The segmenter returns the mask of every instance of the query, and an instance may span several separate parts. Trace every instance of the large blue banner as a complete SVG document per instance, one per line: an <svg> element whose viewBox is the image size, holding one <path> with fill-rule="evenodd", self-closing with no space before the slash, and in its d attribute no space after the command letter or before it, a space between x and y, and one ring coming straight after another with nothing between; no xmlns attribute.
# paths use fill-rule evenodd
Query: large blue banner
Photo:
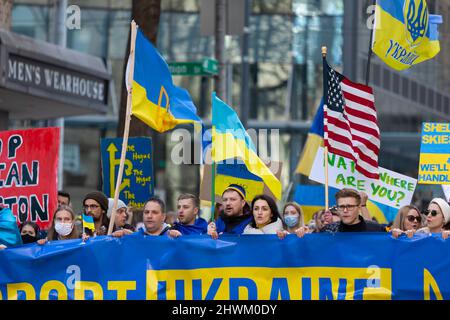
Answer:
<svg viewBox="0 0 450 320"><path fill-rule="evenodd" d="M119 198L129 205L142 209L145 203L153 194L153 181L152 148L151 139L144 137L132 137L128 139L128 144L122 182L120 186ZM103 185L103 192L110 198L114 198L116 183L120 162L123 138L106 138L101 140L101 150Z"/></svg>
<svg viewBox="0 0 450 320"><path fill-rule="evenodd" d="M401 238L397 240L386 234L368 234L313 234L300 238L289 234L286 239L280 240L274 235L225 236L216 241L204 236L186 236L176 239L135 234L119 239L106 236L89 239L85 244L80 240L55 241L42 246L34 244L0 251L0 299L190 299L198 300L221 299L434 299L450 299L450 240L444 240L439 236L415 235L413 239Z"/></svg>

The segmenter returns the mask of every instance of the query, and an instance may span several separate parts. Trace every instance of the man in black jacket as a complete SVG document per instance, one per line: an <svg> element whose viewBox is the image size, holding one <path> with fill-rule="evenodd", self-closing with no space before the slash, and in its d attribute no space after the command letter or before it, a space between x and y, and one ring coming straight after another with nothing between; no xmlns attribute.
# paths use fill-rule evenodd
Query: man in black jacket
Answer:
<svg viewBox="0 0 450 320"><path fill-rule="evenodd" d="M321 231L330 233L339 232L384 232L387 230L383 226L377 223L364 219L360 214L361 207L367 205L361 203L361 196L357 190L344 188L335 194L338 213L340 214L341 220L340 222L332 223L325 226Z"/></svg>

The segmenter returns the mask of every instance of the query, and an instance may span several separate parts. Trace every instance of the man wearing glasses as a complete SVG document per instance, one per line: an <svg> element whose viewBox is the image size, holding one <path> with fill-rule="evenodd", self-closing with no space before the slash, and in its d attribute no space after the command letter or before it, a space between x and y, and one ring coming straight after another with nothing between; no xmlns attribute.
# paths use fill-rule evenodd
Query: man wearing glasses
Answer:
<svg viewBox="0 0 450 320"><path fill-rule="evenodd" d="M337 206L337 210L342 221L326 225L321 231L330 233L339 232L386 232L385 228L379 224L372 221L366 220L360 215L361 207L361 196L359 192L353 189L344 188L335 194Z"/></svg>
<svg viewBox="0 0 450 320"><path fill-rule="evenodd" d="M108 206L108 200L106 196L102 192L98 191L93 192L89 193L84 197L83 204L83 209L85 214L93 217L95 229L94 235L106 235L109 225L109 220L107 216ZM89 229L85 230L88 235L92 235Z"/></svg>

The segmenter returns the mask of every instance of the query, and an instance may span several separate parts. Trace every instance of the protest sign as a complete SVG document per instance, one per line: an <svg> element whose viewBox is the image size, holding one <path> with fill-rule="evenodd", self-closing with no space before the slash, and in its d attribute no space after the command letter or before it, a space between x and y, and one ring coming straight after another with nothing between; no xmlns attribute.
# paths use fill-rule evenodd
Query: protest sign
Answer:
<svg viewBox="0 0 450 320"><path fill-rule="evenodd" d="M26 221L35 221L41 229L46 229L50 226L57 203L57 180L60 132L58 128L38 128L40 129L16 130L0 132L0 203L10 208L20 224Z"/></svg>
<svg viewBox="0 0 450 320"><path fill-rule="evenodd" d="M152 196L154 191L153 180L153 171L151 151L152 149L151 139L143 137L134 137L128 139L128 143L124 171L122 181L120 188L119 198L129 205L142 209L146 201ZM103 191L108 197L113 198L115 193L116 180L120 163L120 158L123 138L101 139L102 170L103 176Z"/></svg>
<svg viewBox="0 0 450 320"><path fill-rule="evenodd" d="M356 171L354 162L341 156L328 153L328 163L329 185L338 189L347 188L352 188L366 193L370 199L389 206L397 208L411 203L412 197L416 186L417 180L386 169L379 167L380 176L379 180L370 179L360 174ZM324 168L324 149L319 147L309 178L317 182L325 183Z"/></svg>
<svg viewBox="0 0 450 320"><path fill-rule="evenodd" d="M420 184L450 184L450 123L427 123L422 124L422 131L420 155L418 182Z"/></svg>

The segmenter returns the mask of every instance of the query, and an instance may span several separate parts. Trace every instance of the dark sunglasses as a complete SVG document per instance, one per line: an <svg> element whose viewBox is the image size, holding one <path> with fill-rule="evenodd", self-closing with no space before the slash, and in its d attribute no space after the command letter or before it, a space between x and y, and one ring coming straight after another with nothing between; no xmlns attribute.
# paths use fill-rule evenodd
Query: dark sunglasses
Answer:
<svg viewBox="0 0 450 320"><path fill-rule="evenodd" d="M411 222L418 221L416 222L421 223L421 219L422 220L420 216L409 215L406 217L409 222Z"/></svg>
<svg viewBox="0 0 450 320"><path fill-rule="evenodd" d="M434 210L425 210L423 213L423 214L427 215L431 214L434 218L437 214L438 216L438 211Z"/></svg>

